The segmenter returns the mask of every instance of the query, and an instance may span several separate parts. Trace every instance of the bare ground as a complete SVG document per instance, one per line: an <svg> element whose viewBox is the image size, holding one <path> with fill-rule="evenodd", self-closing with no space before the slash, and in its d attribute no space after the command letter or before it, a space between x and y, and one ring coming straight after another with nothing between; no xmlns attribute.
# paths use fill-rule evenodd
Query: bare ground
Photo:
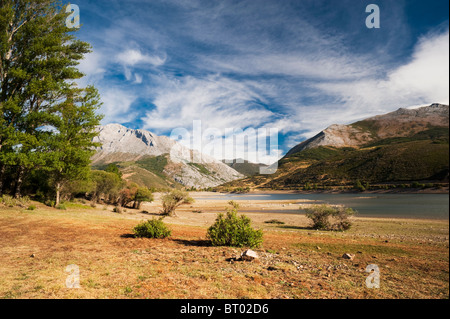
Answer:
<svg viewBox="0 0 450 319"><path fill-rule="evenodd" d="M213 201L205 199L177 210L177 217L164 219L172 230L172 238L163 240L137 239L130 236L133 227L141 220L158 217L160 206L159 201L142 207L147 212L128 210L122 214L112 213L112 207L78 208L60 211L37 204L38 209L34 211L0 207L0 298L161 298L170 299L249 298L253 299L288 298L449 298L449 221L423 220L356 218L354 228L346 233L319 232L310 230L305 216L293 214L267 214L263 210L281 209L290 210L289 202L241 202L242 211L258 209L259 213L247 213L256 227L264 229L264 245L256 250L260 256L259 262L239 262L232 260L245 249L210 246L206 238L207 227L213 223L217 213L225 211L226 201ZM369 264L377 264L381 273L381 289L368 289L365 284L368 274L365 270ZM67 266L73 264L79 266L81 289L66 289ZM356 254L354 261L341 258L344 253ZM278 219L283 225L264 224L271 219Z"/></svg>

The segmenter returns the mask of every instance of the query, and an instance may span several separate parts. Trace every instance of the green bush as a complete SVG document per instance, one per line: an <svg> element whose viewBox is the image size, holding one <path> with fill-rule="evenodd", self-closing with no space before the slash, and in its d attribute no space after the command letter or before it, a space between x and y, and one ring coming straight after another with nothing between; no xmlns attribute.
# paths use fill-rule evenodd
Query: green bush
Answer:
<svg viewBox="0 0 450 319"><path fill-rule="evenodd" d="M3 195L1 199L2 199L1 201L6 207L10 207L11 208L16 206L17 204L17 200L11 196L9 195Z"/></svg>
<svg viewBox="0 0 450 319"><path fill-rule="evenodd" d="M352 216L356 214L356 213L353 209L344 207L334 207L327 205L315 205L310 208L306 209L306 217L312 220L312 228L317 230L336 231L345 231L350 229L353 223L348 219Z"/></svg>
<svg viewBox="0 0 450 319"><path fill-rule="evenodd" d="M263 238L263 232L260 230L256 230L251 227L251 221L248 217L243 215L239 217L237 216L238 210L238 205L231 201L232 208L227 210L226 216L223 214L219 214L214 225L209 228L207 235L213 246L249 247L251 248L258 247L262 244Z"/></svg>
<svg viewBox="0 0 450 319"><path fill-rule="evenodd" d="M65 204L61 203L62 204L58 204L55 208L59 210L67 210L67 208Z"/></svg>
<svg viewBox="0 0 450 319"><path fill-rule="evenodd" d="M36 207L35 205L30 205L27 209L27 210L32 211L33 211L37 208Z"/></svg>
<svg viewBox="0 0 450 319"><path fill-rule="evenodd" d="M166 225L161 217L161 219L155 219L149 220L138 225L134 229L134 233L135 237L140 238L153 238L162 239L171 236L171 231Z"/></svg>

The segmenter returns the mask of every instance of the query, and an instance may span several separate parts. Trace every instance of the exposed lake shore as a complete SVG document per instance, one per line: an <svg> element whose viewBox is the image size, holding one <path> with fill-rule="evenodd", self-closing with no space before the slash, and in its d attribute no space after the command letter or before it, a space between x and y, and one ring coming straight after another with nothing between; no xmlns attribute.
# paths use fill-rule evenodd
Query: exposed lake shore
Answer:
<svg viewBox="0 0 450 319"><path fill-rule="evenodd" d="M437 188L415 189L410 188L402 189L400 188L384 190L367 190L363 192L358 191L354 190L340 190L336 189L330 190L317 190L311 191L289 190L272 190L254 189L249 192L245 194L284 194L450 194L450 189L447 185L447 187ZM219 193L230 194L229 192L221 192Z"/></svg>
<svg viewBox="0 0 450 319"><path fill-rule="evenodd" d="M113 212L114 206L99 205L95 208L78 204L67 204L67 210L59 210L37 203L34 211L0 206L0 277L0 298L52 298L75 299L80 298L161 299L272 299L343 299L404 299L419 298L448 299L448 260L449 222L442 220L355 217L352 229L346 232L326 232L312 230L305 214L270 213L266 210L298 210L300 205L311 205L312 201L240 201L241 210L252 220L252 226L264 230L264 241L262 246L254 249L260 257L259 262L234 262L233 258L243 252L246 248L212 247L207 238L207 230L214 222L218 213L224 212L229 201L196 197L196 203L181 206L176 212L177 216L164 219L172 231L172 236L166 240L133 238L132 229L142 220L160 218L161 200L156 196L154 203L145 203L141 210L126 209L120 214ZM382 272L381 289L367 289L364 283L368 275L365 270L369 264L376 264ZM65 289L67 274L65 270L68 265L78 265L81 274L80 289ZM354 254L354 261L342 257L344 253ZM266 222L277 220L279 224Z"/></svg>

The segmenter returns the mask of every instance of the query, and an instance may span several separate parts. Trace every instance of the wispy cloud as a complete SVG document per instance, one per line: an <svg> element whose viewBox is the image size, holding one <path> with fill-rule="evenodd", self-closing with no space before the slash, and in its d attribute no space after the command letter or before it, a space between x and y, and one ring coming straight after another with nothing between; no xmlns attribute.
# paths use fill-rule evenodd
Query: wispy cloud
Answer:
<svg viewBox="0 0 450 319"><path fill-rule="evenodd" d="M159 134L168 134L176 127L191 128L193 120L201 120L205 128L214 127L221 129L232 127L277 127L282 134L284 151L332 124L346 123L406 106L437 102L448 103L449 98L448 29L438 32L428 25L420 29L420 38L414 35L408 21L404 1L383 1L383 27L379 30L367 30L364 24L364 3L344 0L337 4L322 0L286 1L253 0L243 1L176 0L128 1L126 6L119 0L99 1L83 6L93 18L84 23L85 38L94 44L94 53L87 56L80 67L88 76L83 83L92 82L99 87L104 104L105 122L136 123ZM133 108L138 100L143 100L139 110Z"/></svg>

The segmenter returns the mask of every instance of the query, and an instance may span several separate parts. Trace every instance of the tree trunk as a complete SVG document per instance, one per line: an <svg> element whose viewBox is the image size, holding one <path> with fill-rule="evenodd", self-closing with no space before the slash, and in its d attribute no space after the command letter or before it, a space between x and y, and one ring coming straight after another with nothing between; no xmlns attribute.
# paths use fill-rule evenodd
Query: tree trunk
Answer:
<svg viewBox="0 0 450 319"><path fill-rule="evenodd" d="M17 177L14 195L16 199L21 197L21 189L23 182L23 178L25 174L25 168L22 166L21 165L18 169Z"/></svg>
<svg viewBox="0 0 450 319"><path fill-rule="evenodd" d="M0 164L0 195L4 194L3 193L3 191L4 181L3 183L4 175L6 170L6 166L2 164L1 166Z"/></svg>
<svg viewBox="0 0 450 319"><path fill-rule="evenodd" d="M56 196L55 207L57 207L60 203L60 197L61 187L61 183L57 183L56 186Z"/></svg>

